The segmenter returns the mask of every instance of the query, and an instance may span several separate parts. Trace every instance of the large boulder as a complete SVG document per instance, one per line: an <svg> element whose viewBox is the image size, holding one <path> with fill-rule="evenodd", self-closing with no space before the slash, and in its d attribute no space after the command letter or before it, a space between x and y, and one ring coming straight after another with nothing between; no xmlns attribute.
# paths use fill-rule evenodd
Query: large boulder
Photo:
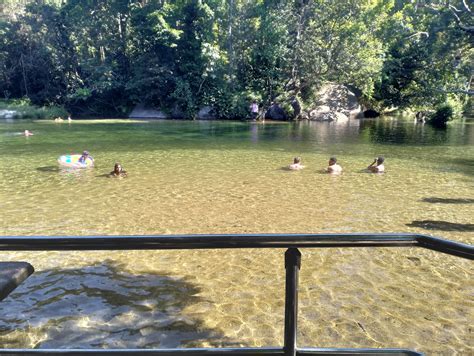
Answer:
<svg viewBox="0 0 474 356"><path fill-rule="evenodd" d="M318 99L314 110L318 112L335 112L344 114L347 117L354 117L362 111L356 93L347 86L338 84L326 84L318 91L317 95Z"/></svg>
<svg viewBox="0 0 474 356"><path fill-rule="evenodd" d="M129 118L137 118L158 119L167 119L168 115L159 109L146 107L145 106L144 104L137 104L130 114L129 113Z"/></svg>
<svg viewBox="0 0 474 356"><path fill-rule="evenodd" d="M0 110L0 119L12 119L19 115L17 111L9 110L3 109L5 110Z"/></svg>
<svg viewBox="0 0 474 356"><path fill-rule="evenodd" d="M202 120L213 120L217 119L217 117L213 108L209 106L204 106L198 111L197 115L197 119Z"/></svg>
<svg viewBox="0 0 474 356"><path fill-rule="evenodd" d="M287 118L285 111L276 103L274 103L266 110L264 118L270 120L286 120Z"/></svg>
<svg viewBox="0 0 474 356"><path fill-rule="evenodd" d="M340 112L338 112L327 110L322 109L322 111L319 107L319 110L312 110L309 114L309 119L315 121L324 121L331 122L335 121L340 123L341 122L345 122L349 120L348 116Z"/></svg>

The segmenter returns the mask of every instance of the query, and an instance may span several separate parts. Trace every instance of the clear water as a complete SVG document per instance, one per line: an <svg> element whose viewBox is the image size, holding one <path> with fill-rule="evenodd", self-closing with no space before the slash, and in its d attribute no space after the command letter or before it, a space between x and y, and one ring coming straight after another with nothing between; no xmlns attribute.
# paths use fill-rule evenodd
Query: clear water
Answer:
<svg viewBox="0 0 474 356"><path fill-rule="evenodd" d="M474 125L468 122L453 125L443 132L395 118L334 124L324 123L268 123L90 120L68 123L38 122L0 122L0 235L50 235L232 233L419 232L474 244ZM275 346L283 344L284 288L284 249L267 250L137 251L119 252L36 252L0 253L1 260L25 260L34 265L36 272L0 305L0 343L2 347L133 348L138 347ZM472 264L466 260L419 249L397 249L304 249L300 280L299 345L325 347L409 347L428 354L474 354L472 331L474 286ZM55 161L60 154L79 153L87 148L97 161L95 169L75 171L60 170ZM363 170L378 154L386 157L386 175L368 174ZM330 155L336 155L345 172L338 177L323 173ZM107 178L115 162L120 162L130 174L126 179ZM295 172L284 170L295 156L301 156L306 169ZM36 134L30 138L17 135L27 128Z"/></svg>

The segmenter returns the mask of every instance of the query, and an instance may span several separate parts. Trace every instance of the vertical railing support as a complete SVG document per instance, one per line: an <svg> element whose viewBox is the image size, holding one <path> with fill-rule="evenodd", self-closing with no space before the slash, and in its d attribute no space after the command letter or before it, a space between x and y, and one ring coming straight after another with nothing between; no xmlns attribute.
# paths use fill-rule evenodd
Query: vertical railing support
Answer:
<svg viewBox="0 0 474 356"><path fill-rule="evenodd" d="M284 341L284 347L285 355L290 356L296 356L297 319L298 305L298 286L299 272L301 264L301 252L296 248L289 248L285 253L286 284L285 293L285 318Z"/></svg>

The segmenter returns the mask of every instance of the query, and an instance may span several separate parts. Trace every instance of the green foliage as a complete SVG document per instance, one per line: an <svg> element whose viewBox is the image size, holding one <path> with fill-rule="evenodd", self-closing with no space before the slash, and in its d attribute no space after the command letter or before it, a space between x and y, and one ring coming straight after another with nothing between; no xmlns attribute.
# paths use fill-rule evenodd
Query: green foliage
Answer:
<svg viewBox="0 0 474 356"><path fill-rule="evenodd" d="M184 112L186 118L194 118L197 112L197 106L195 101L195 97L191 90L191 86L188 81L182 80L181 79L176 81L176 87L173 93L171 93L170 98L174 100L175 104Z"/></svg>
<svg viewBox="0 0 474 356"><path fill-rule="evenodd" d="M277 98L291 117L290 98L296 96L310 107L314 104L316 91L326 82L349 84L362 91L364 103L380 109L389 107L430 109L447 101L456 108L466 104L474 57L472 46L472 18L461 0L455 0L447 4L438 1L356 0L330 2L318 0L297 1L197 0L158 1L126 0L88 1L80 0L52 1L5 0L0 15L0 94L6 98L29 98L33 104L66 106L70 111L100 114L122 114L139 102L171 112L178 110L191 119L203 105L211 105L220 118L240 118L248 115L248 103L255 97L264 107Z"/></svg>
<svg viewBox="0 0 474 356"><path fill-rule="evenodd" d="M454 111L452 107L448 104L444 104L436 109L436 110L430 117L428 121L428 123L436 127L445 127L448 121L452 120L454 116Z"/></svg>

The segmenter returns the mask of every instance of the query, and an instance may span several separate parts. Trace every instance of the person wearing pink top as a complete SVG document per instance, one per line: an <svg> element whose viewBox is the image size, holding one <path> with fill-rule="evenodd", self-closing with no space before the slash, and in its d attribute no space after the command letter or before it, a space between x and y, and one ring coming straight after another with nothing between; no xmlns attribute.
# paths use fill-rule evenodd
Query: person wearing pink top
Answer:
<svg viewBox="0 0 474 356"><path fill-rule="evenodd" d="M258 116L258 112L259 110L258 105L256 100L254 100L251 104L250 106L251 118L254 122L256 120Z"/></svg>

